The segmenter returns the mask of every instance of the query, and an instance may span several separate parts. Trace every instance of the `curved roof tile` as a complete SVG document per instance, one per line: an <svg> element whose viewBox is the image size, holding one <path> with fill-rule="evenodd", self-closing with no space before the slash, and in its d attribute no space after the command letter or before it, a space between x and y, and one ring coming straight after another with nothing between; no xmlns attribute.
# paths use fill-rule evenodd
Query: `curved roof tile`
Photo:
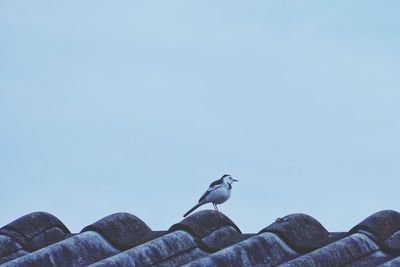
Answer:
<svg viewBox="0 0 400 267"><path fill-rule="evenodd" d="M8 236L2 235L0 235L0 258L1 258L7 255L15 252L23 248L21 246L20 244L16 242Z"/></svg>
<svg viewBox="0 0 400 267"><path fill-rule="evenodd" d="M178 230L160 237L151 241L108 258L91 265L93 267L135 266L142 266L159 265L166 261L173 263L177 266L186 263L187 260L203 256L208 254L196 248L197 244L192 236L188 232Z"/></svg>
<svg viewBox="0 0 400 267"><path fill-rule="evenodd" d="M384 249L386 248L389 252L394 253L400 253L400 231L398 231L396 232L385 240L384 242L385 246Z"/></svg>
<svg viewBox="0 0 400 267"><path fill-rule="evenodd" d="M380 265L378 265L376 266L383 267L387 267L400 266L400 257L397 257Z"/></svg>
<svg viewBox="0 0 400 267"><path fill-rule="evenodd" d="M353 261L349 264L346 266L378 266L378 265L386 262L391 260L394 256L378 250L370 254L360 258Z"/></svg>
<svg viewBox="0 0 400 267"><path fill-rule="evenodd" d="M329 233L317 220L310 216L305 214L298 213L296 214L292 214L282 218L278 218L274 223L261 230L260 233L269 232L277 234L279 236L293 248L297 251L302 252L308 252L339 239L344 234L336 233Z"/></svg>
<svg viewBox="0 0 400 267"><path fill-rule="evenodd" d="M200 247L204 250L208 252L214 252L236 243L244 240L250 237L252 235L244 235L240 233L234 228L231 226L223 226L198 241Z"/></svg>
<svg viewBox="0 0 400 267"><path fill-rule="evenodd" d="M34 212L19 218L0 229L0 235L6 235L21 245L25 249L29 251L34 251L41 248L70 236L70 232L66 226L56 217L46 212Z"/></svg>
<svg viewBox="0 0 400 267"><path fill-rule="evenodd" d="M281 265L281 267L320 266L340 266L351 263L356 260L366 256L378 250L379 248L370 238L365 235L357 233L323 247L307 254L299 257L291 261Z"/></svg>
<svg viewBox="0 0 400 267"><path fill-rule="evenodd" d="M29 253L18 243L14 240L9 237L10 236L0 235L0 264L1 264Z"/></svg>
<svg viewBox="0 0 400 267"><path fill-rule="evenodd" d="M251 266L255 265L270 266L400 266L400 216L396 211L382 211L374 214L364 220L348 232L338 233L329 232L314 218L305 214L292 214L276 221L256 234L242 234L239 228L227 217L221 213L207 210L195 213L176 224L170 227L168 231L153 231L140 219L130 213L119 213L108 216L86 227L79 234L70 234L67 228L55 217L47 213L32 213L22 217L0 229L0 267L18 266L22 267L41 266L116 266L144 266L148 265L165 266L225 266Z"/></svg>
<svg viewBox="0 0 400 267"><path fill-rule="evenodd" d="M276 265L300 255L295 251L293 250L275 234L271 233L263 233L246 240L207 256L192 262L186 265L187 267L204 266L238 266L236 265L245 266L276 266Z"/></svg>
<svg viewBox="0 0 400 267"><path fill-rule="evenodd" d="M385 210L376 213L370 216L354 227L349 232L354 233L360 231L360 230L369 232L373 234L378 240L383 241L394 233L400 230L400 213L392 210Z"/></svg>
<svg viewBox="0 0 400 267"><path fill-rule="evenodd" d="M89 232L82 233L43 248L34 252L8 262L0 267L11 267L20 266L33 267L56 266L84 266L120 252L113 247L100 235L94 232L89 231Z"/></svg>
<svg viewBox="0 0 400 267"><path fill-rule="evenodd" d="M121 250L124 250L136 246L154 238L154 234L150 228L141 220L137 217L129 213L116 213L101 219L90 225L83 228L81 232L92 231L98 232L105 238L115 247Z"/></svg>
<svg viewBox="0 0 400 267"><path fill-rule="evenodd" d="M204 210L195 213L181 221L181 222L174 225L169 229L169 232L183 230L189 233L196 238L196 241L201 249L208 252L214 252L247 238L247 236L242 235L240 229L227 217L222 213L211 210Z"/></svg>
<svg viewBox="0 0 400 267"><path fill-rule="evenodd" d="M238 233L241 233L240 229L227 217L223 214L219 212L212 210L204 210L195 213L169 228L170 233L172 231L182 230L186 231L190 233L194 236L200 239L208 235L219 228L225 226L230 226L234 228Z"/></svg>

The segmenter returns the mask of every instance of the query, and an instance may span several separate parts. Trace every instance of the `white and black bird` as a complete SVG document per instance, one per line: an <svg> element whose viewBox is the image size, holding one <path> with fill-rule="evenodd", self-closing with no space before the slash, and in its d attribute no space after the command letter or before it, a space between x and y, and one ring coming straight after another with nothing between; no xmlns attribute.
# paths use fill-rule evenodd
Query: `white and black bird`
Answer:
<svg viewBox="0 0 400 267"><path fill-rule="evenodd" d="M219 179L211 183L208 189L201 197L196 205L182 216L185 217L202 205L209 203L213 204L215 210L218 211L217 205L223 203L228 200L231 194L232 183L239 181L232 178L231 175L225 174Z"/></svg>

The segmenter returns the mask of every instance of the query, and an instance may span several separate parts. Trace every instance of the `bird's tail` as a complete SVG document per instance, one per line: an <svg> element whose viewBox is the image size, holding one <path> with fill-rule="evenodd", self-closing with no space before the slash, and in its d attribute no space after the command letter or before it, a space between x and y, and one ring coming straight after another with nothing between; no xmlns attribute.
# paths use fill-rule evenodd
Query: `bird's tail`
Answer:
<svg viewBox="0 0 400 267"><path fill-rule="evenodd" d="M182 216L185 217L187 216L199 207L203 205L204 204L206 203L202 203L200 202L193 207L187 212Z"/></svg>

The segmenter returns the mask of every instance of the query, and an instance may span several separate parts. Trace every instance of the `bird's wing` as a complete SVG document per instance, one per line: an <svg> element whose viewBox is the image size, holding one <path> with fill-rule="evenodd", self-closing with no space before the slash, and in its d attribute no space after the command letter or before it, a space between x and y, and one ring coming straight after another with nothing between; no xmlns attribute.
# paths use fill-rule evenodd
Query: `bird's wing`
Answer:
<svg viewBox="0 0 400 267"><path fill-rule="evenodd" d="M223 183L223 176L222 178L215 181L210 184L209 189L217 185L219 185Z"/></svg>
<svg viewBox="0 0 400 267"><path fill-rule="evenodd" d="M222 183L218 183L217 184L218 180L210 184L210 186L207 191L203 194L199 200L199 203L203 201L207 195L208 195L213 191L222 186Z"/></svg>

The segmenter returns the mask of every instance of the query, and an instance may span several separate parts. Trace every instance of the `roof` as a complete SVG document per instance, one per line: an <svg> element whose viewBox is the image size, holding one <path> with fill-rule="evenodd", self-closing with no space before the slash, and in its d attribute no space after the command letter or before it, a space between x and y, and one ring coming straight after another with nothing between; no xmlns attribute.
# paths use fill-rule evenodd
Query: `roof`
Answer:
<svg viewBox="0 0 400 267"><path fill-rule="evenodd" d="M164 231L154 231L139 218L129 213L118 213L110 215L82 229L81 233L71 233L65 225L53 215L43 212L30 213L0 228L0 267L17 266L97 266L192 266L357 266L400 266L400 213L390 210L380 211L370 216L355 226L349 232L329 232L314 218L305 214L292 214L277 220L257 233L253 234L242 233L235 223L223 214L208 209L193 214Z"/></svg>

